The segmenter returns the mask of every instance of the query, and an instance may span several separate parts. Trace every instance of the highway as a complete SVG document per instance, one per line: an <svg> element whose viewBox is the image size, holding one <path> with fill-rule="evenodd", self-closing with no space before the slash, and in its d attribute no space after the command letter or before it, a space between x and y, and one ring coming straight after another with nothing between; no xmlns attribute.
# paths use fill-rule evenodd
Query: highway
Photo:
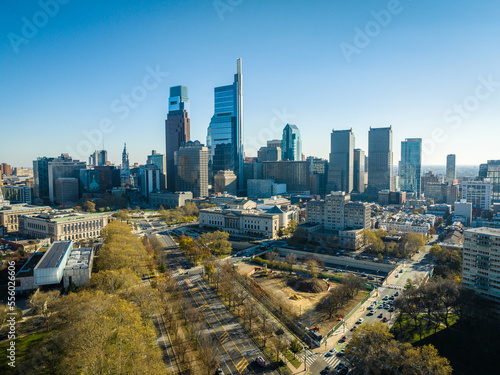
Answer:
<svg viewBox="0 0 500 375"><path fill-rule="evenodd" d="M201 276L202 268L191 268L189 262L178 248L177 245L169 235L156 235L165 250L165 259L167 267L172 269L172 275L176 279L184 294L203 315L205 322L204 330L209 334L215 347L221 367L225 374L278 374L277 372L237 320L227 309L220 299ZM266 360L266 366L260 367L255 360L259 355Z"/></svg>

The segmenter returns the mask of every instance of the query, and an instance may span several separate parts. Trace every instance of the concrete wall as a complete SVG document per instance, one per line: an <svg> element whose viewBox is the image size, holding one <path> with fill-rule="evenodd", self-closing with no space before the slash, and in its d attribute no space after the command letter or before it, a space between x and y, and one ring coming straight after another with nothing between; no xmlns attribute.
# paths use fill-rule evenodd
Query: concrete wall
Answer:
<svg viewBox="0 0 500 375"><path fill-rule="evenodd" d="M393 270L397 266L379 262L374 262L363 260L359 260L351 258L327 255L319 253L315 253L304 251L297 250L286 248L278 248L279 256L286 256L286 254L292 253L297 255L297 257L301 257L307 255L313 254L317 255L323 259L325 263L330 263L342 266L356 267L369 270L378 271L382 271L387 273Z"/></svg>

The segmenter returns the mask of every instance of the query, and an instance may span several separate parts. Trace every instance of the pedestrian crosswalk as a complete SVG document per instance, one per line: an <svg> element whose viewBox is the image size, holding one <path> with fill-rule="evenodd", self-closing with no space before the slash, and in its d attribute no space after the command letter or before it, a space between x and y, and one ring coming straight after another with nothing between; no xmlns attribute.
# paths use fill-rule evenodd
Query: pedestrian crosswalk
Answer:
<svg viewBox="0 0 500 375"><path fill-rule="evenodd" d="M317 360L322 359L326 364L331 366L333 367L340 363L340 359L335 355L334 355L327 357L322 353L315 353L308 349L306 349L303 353L303 357L302 362L306 361L307 367L308 368L312 366Z"/></svg>

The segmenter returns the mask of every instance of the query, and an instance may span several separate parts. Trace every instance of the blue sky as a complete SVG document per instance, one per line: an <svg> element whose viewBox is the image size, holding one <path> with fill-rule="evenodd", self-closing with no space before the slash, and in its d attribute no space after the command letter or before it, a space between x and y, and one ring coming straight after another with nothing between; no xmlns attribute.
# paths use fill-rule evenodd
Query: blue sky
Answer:
<svg viewBox="0 0 500 375"><path fill-rule="evenodd" d="M144 163L151 150L165 152L164 131L169 87L181 84L189 87L192 138L205 142L206 130L213 112L213 87L232 83L237 56L243 59L245 142L249 157L268 139L279 138L286 122L297 124L302 133L304 154L328 158L330 130L353 128L357 147L367 150L367 134L370 126L394 126L394 164L399 160L401 139L419 136L424 139L424 164L444 164L447 153L457 153L457 164L476 164L500 157L498 142L500 138L500 49L498 45L500 3L449 0L353 1L256 0L114 1L42 0L4 2L0 23L0 161L17 166L29 166L37 156L55 156L63 152L86 160L91 149L102 148L101 134L110 160L119 164L124 141L128 146L131 162ZM125 103L123 98L128 95L137 98ZM98 129L103 123L106 133Z"/></svg>

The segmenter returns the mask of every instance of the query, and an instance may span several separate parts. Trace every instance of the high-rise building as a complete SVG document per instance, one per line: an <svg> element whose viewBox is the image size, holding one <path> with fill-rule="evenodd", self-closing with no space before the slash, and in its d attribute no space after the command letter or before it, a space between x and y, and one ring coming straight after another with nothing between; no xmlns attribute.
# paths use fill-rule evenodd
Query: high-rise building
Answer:
<svg viewBox="0 0 500 375"><path fill-rule="evenodd" d="M61 177L54 180L54 202L59 204L76 202L79 198L79 181L77 178L69 177Z"/></svg>
<svg viewBox="0 0 500 375"><path fill-rule="evenodd" d="M149 198L150 193L160 191L161 189L162 182L164 182L164 176L161 172L160 168L156 165L152 163L147 163L144 167L140 169L140 190L142 194L147 198Z"/></svg>
<svg viewBox="0 0 500 375"><path fill-rule="evenodd" d="M244 182L243 149L243 100L242 77L241 59L237 58L237 72L234 77L234 81L232 85L217 87L214 90L214 114L209 125L207 135L207 145L210 149L211 153L211 159L213 174L220 170L232 170L237 177L238 181L238 190L242 191L245 190Z"/></svg>
<svg viewBox="0 0 500 375"><path fill-rule="evenodd" d="M76 180L74 181L64 181L58 184L67 193L63 197L65 200L67 196L73 199L75 191L74 185L76 181L76 194L78 198L78 185L79 169L86 169L86 163L78 160L74 160L67 154L62 154L61 156L48 162L48 175L49 199L52 204L56 201L56 191L55 184L57 179L62 178L68 178ZM71 201L68 199L63 202ZM72 193L67 194L70 191ZM58 202L62 204L62 201Z"/></svg>
<svg viewBox="0 0 500 375"><path fill-rule="evenodd" d="M368 159L368 188L373 191L386 190L393 190L393 161L392 138L392 127L378 128L374 128L370 127L369 134Z"/></svg>
<svg viewBox="0 0 500 375"><path fill-rule="evenodd" d="M352 129L346 130L333 130L331 134L331 146L330 159L328 173L327 191L342 191L348 194L353 190L354 151L354 135Z"/></svg>
<svg viewBox="0 0 500 375"><path fill-rule="evenodd" d="M49 186L48 167L48 163L54 160L54 158L38 157L37 160L33 161L34 185L34 193L35 197L49 202Z"/></svg>
<svg viewBox="0 0 500 375"><path fill-rule="evenodd" d="M235 195L237 194L237 179L235 175L232 171L229 170L225 171L218 171L214 178L214 193L222 193L227 192L228 194Z"/></svg>
<svg viewBox="0 0 500 375"><path fill-rule="evenodd" d="M301 138L300 131L296 125L291 124L287 124L284 129L281 144L282 160L297 161L302 161L302 143Z"/></svg>
<svg viewBox="0 0 500 375"><path fill-rule="evenodd" d="M152 150L152 154L148 156L147 160L147 164L153 164L159 169L161 174L160 179L161 186L160 187L161 190L165 190L167 182L166 177L167 166L166 163L166 155L162 154L156 152L156 150Z"/></svg>
<svg viewBox="0 0 500 375"><path fill-rule="evenodd" d="M484 179L488 179L488 180L492 185L492 201L496 203L500 202L500 160L488 160L487 164L481 164L479 171L479 177Z"/></svg>
<svg viewBox="0 0 500 375"><path fill-rule="evenodd" d="M270 161L280 161L281 159L281 147L261 147L258 151L258 160L259 162Z"/></svg>
<svg viewBox="0 0 500 375"><path fill-rule="evenodd" d="M12 169L10 165L5 163L1 163L0 166L0 177L3 174L8 175L12 175Z"/></svg>
<svg viewBox="0 0 500 375"><path fill-rule="evenodd" d="M283 142L279 139L275 139L273 140L268 140L267 143L267 147L280 148L281 151L281 142Z"/></svg>
<svg viewBox="0 0 500 375"><path fill-rule="evenodd" d="M98 151L97 150L89 156L89 165L92 166L105 166L108 160L107 157L107 152L106 150L102 150Z"/></svg>
<svg viewBox="0 0 500 375"><path fill-rule="evenodd" d="M462 184L462 199L469 203L472 203L474 209L475 208L485 210L490 210L492 202L492 184L488 181L464 181Z"/></svg>
<svg viewBox="0 0 500 375"><path fill-rule="evenodd" d="M421 168L422 146L422 138L407 138L406 140L401 142L401 162L399 174L400 174L400 189L403 191L415 193L416 197L420 197L421 193Z"/></svg>
<svg viewBox="0 0 500 375"><path fill-rule="evenodd" d="M310 192L309 177L310 163L306 161L279 161L275 162L262 162L262 177L260 178L273 180L279 184L286 184L288 193L306 194Z"/></svg>
<svg viewBox="0 0 500 375"><path fill-rule="evenodd" d="M449 154L448 156L447 154L446 171L446 180L449 184L453 184L453 182L456 178L456 155L454 154Z"/></svg>
<svg viewBox="0 0 500 375"><path fill-rule="evenodd" d="M120 173L121 185L124 186L132 185L132 182L130 170L129 155L126 148L126 144L124 144L124 149L122 153L122 161Z"/></svg>
<svg viewBox="0 0 500 375"><path fill-rule="evenodd" d="M363 150L359 149L354 149L353 174L353 191L360 193L364 193L365 189L365 154Z"/></svg>
<svg viewBox="0 0 500 375"><path fill-rule="evenodd" d="M190 141L190 120L188 116L189 108L188 88L185 86L176 86L170 88L169 106L169 110L165 124L166 130L166 185L166 189L172 192L176 191L176 181L174 157L175 152L178 151L182 143Z"/></svg>
<svg viewBox="0 0 500 375"><path fill-rule="evenodd" d="M191 191L194 198L208 196L208 173L209 149L198 141L189 141L181 146L175 154L175 161L177 180L177 189L180 191Z"/></svg>
<svg viewBox="0 0 500 375"><path fill-rule="evenodd" d="M464 231L462 282L463 287L473 291L478 295L491 301L493 309L497 316L500 316L500 277L500 229L495 229L482 227Z"/></svg>
<svg viewBox="0 0 500 375"><path fill-rule="evenodd" d="M328 173L328 160L314 157L311 156L306 159L310 164L310 193L312 194L324 196L326 193L326 189Z"/></svg>

